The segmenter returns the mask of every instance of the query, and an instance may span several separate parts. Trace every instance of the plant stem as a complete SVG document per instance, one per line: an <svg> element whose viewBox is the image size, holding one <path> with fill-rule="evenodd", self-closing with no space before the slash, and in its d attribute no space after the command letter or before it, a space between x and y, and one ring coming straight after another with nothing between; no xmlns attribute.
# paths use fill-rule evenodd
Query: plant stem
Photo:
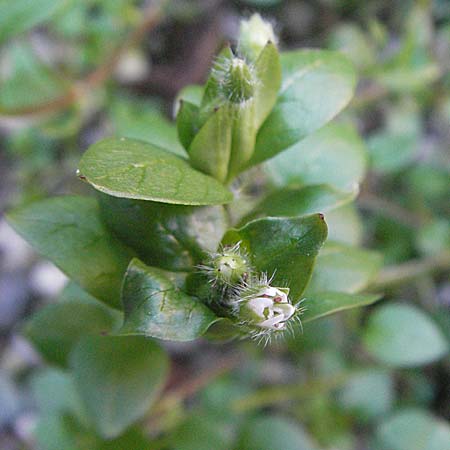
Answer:
<svg viewBox="0 0 450 450"><path fill-rule="evenodd" d="M190 378L180 385L166 392L152 408L149 415L146 420L146 431L153 435L157 431L163 431L164 427L164 419L166 415L181 407L182 403L188 398L192 396L206 386L215 379L229 372L238 366L241 360L240 355L233 355L223 358L212 368Z"/></svg>
<svg viewBox="0 0 450 450"><path fill-rule="evenodd" d="M251 394L232 403L232 407L235 412L246 412L251 410L260 409L275 404L286 401L298 400L321 393L328 392L342 385L348 378L348 374L344 373L338 375L308 382L303 384L299 384L271 387L261 389L256 392Z"/></svg>
<svg viewBox="0 0 450 450"><path fill-rule="evenodd" d="M426 218L418 215L408 210L397 204L368 192L361 192L358 198L358 203L361 208L388 217L405 226L413 228L419 228L426 223Z"/></svg>
<svg viewBox="0 0 450 450"><path fill-rule="evenodd" d="M450 251L444 251L440 253L423 259L412 260L399 265L389 266L382 270L380 272L376 280L369 285L370 290L379 290L399 285L413 280L423 275L450 270Z"/></svg>
<svg viewBox="0 0 450 450"><path fill-rule="evenodd" d="M366 107L372 103L377 102L385 97L390 93L387 89L373 81L364 88L357 92L354 98L351 103L351 106L356 109L361 109Z"/></svg>

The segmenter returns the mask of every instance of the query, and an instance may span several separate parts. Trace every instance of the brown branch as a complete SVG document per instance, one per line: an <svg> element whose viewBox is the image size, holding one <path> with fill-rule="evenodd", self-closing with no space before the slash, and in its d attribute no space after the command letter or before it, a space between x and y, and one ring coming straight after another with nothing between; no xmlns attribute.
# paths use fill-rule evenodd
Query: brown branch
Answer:
<svg viewBox="0 0 450 450"><path fill-rule="evenodd" d="M131 48L137 45L160 21L162 17L162 8L164 0L148 7L143 14L143 19L139 25L130 32L121 45L119 45L101 65L83 79L75 82L67 91L59 97L41 104L28 107L0 111L0 116L21 116L52 113L68 107L88 94L87 93L101 85L110 78L122 56Z"/></svg>
<svg viewBox="0 0 450 450"><path fill-rule="evenodd" d="M375 195L368 192L361 192L357 200L360 207L375 213L383 215L390 218L403 225L414 228L419 228L427 222L425 218L414 213L386 199L378 197Z"/></svg>
<svg viewBox="0 0 450 450"><path fill-rule="evenodd" d="M443 251L443 252L426 258L413 260L399 265L387 267L380 271L377 278L370 284L369 289L371 290L380 290L406 283L424 275L426 275L441 272L450 271L450 251Z"/></svg>
<svg viewBox="0 0 450 450"><path fill-rule="evenodd" d="M222 359L212 368L190 378L180 385L165 392L157 403L151 409L145 421L145 427L148 433L153 434L157 431L160 432L164 425L162 425L166 416L177 409L184 401L198 392L204 387L208 385L211 381L229 372L239 365L241 359L239 355L233 355Z"/></svg>
<svg viewBox="0 0 450 450"><path fill-rule="evenodd" d="M208 370L203 371L202 373L189 379L177 387L170 390L165 394L152 410L152 413L160 413L169 409L175 404L178 404L190 397L206 386L209 382L234 369L239 364L240 360L240 356L233 356L224 358L218 362L218 364Z"/></svg>
<svg viewBox="0 0 450 450"><path fill-rule="evenodd" d="M389 91L385 87L374 82L371 83L363 87L357 91L354 97L351 102L351 106L357 109L359 108L363 108L372 103L380 100L389 95Z"/></svg>

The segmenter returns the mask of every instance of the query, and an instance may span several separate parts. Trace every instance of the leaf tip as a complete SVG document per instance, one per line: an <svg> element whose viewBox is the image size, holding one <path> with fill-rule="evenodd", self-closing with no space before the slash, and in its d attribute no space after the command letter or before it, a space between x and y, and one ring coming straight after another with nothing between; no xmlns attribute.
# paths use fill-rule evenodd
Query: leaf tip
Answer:
<svg viewBox="0 0 450 450"><path fill-rule="evenodd" d="M76 175L79 179L83 181L87 181L86 175L85 177L81 172L80 169L77 169L76 171Z"/></svg>

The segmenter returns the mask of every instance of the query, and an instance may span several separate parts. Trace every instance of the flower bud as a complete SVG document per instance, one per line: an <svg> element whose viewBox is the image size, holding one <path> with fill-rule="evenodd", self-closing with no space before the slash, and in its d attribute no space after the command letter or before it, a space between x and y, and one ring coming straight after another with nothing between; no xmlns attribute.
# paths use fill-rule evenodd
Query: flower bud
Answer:
<svg viewBox="0 0 450 450"><path fill-rule="evenodd" d="M248 262L246 255L242 252L238 243L232 247L226 247L217 253L211 254L209 264L200 267L205 270L214 284L218 283L219 285L233 286L237 285L245 280L251 271L251 268Z"/></svg>
<svg viewBox="0 0 450 450"><path fill-rule="evenodd" d="M269 41L276 43L276 38L271 24L263 20L259 14L253 14L250 19L241 21L239 39L239 47L240 53L246 57L251 61L255 61L265 46Z"/></svg>
<svg viewBox="0 0 450 450"><path fill-rule="evenodd" d="M285 330L287 321L295 314L296 308L290 302L288 298L288 289L274 287L267 285L258 291L242 299L240 307L240 316L247 319L249 324L264 330L279 331Z"/></svg>
<svg viewBox="0 0 450 450"><path fill-rule="evenodd" d="M233 103L242 103L251 98L254 94L256 82L255 81L250 68L243 59L234 57L231 61L228 69L224 77L222 84L223 96Z"/></svg>
<svg viewBox="0 0 450 450"><path fill-rule="evenodd" d="M188 152L191 166L215 178L222 183L229 184L241 172L247 168L255 150L256 137L259 129L275 105L281 81L281 68L278 51L275 45L267 42L268 37L274 39L272 28L256 15L251 18L246 25L242 25L245 30L244 49L248 43L252 49L247 50L256 54L259 58L249 58L245 51L242 57L236 56L230 46L224 48L218 56L206 84L200 105L186 103L181 107L177 117L177 127L180 140ZM251 39L252 33L256 33L256 37Z"/></svg>

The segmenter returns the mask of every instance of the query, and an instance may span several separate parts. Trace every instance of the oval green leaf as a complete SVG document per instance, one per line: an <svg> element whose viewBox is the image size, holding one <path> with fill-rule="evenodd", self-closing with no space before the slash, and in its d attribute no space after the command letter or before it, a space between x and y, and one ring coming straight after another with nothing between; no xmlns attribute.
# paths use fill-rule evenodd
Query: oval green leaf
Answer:
<svg viewBox="0 0 450 450"><path fill-rule="evenodd" d="M191 271L205 258L205 251L215 251L226 229L227 219L223 206L196 207L192 206L163 204L154 202L118 198L100 193L99 200L102 217L109 228L127 245L134 249L141 260L147 264L172 271Z"/></svg>
<svg viewBox="0 0 450 450"><path fill-rule="evenodd" d="M356 293L368 286L380 269L382 264L382 260L381 255L373 251L329 241L328 241L317 257L316 266L310 283L307 290L306 295L314 294L326 291L337 291L351 294Z"/></svg>
<svg viewBox="0 0 450 450"><path fill-rule="evenodd" d="M341 292L321 292L316 294L306 297L302 303L305 310L302 316L302 322L306 323L323 317L349 309L368 305L373 303L382 297L376 294L370 294L366 295L358 294L349 294Z"/></svg>
<svg viewBox="0 0 450 450"><path fill-rule="evenodd" d="M305 289L310 278L316 257L327 236L327 226L321 213L297 218L270 218L260 219L250 222L242 228L229 230L225 235L222 242L223 245L231 245L241 242L241 247L247 251L251 258L253 266L257 271L267 273L268 277L273 277L273 284L279 286L286 286L290 288L290 294L294 302L299 301L301 295Z"/></svg>
<svg viewBox="0 0 450 450"><path fill-rule="evenodd" d="M298 188L287 188L278 190L268 195L257 205L253 211L244 218L241 222L243 224L258 217L292 217L322 212L323 213L332 210L349 202L355 198L357 191L349 192L340 191L326 184L319 185L311 185Z"/></svg>
<svg viewBox="0 0 450 450"><path fill-rule="evenodd" d="M297 50L281 54L282 82L277 102L258 133L255 152L248 166L254 165L272 157L293 145L327 123L348 104L353 95L356 79L354 68L349 60L344 56L336 52L320 50Z"/></svg>
<svg viewBox="0 0 450 450"><path fill-rule="evenodd" d="M271 179L277 186L296 185L321 184L325 183L343 191L352 191L363 179L367 164L367 152L364 143L354 127L347 124L331 123L265 163L265 169Z"/></svg>
<svg viewBox="0 0 450 450"><path fill-rule="evenodd" d="M425 410L417 408L410 408L401 410L384 420L378 427L375 434L376 440L376 448L380 450L450 450L450 427L446 421L434 416Z"/></svg>
<svg viewBox="0 0 450 450"><path fill-rule="evenodd" d="M178 136L179 140L185 149L188 149L198 130L199 122L199 108L198 106L183 99L180 99L179 104L179 109L177 114L176 121Z"/></svg>
<svg viewBox="0 0 450 450"><path fill-rule="evenodd" d="M147 266L137 259L133 259L130 264L125 277L122 292L122 296L125 313L123 328L118 332L122 335L144 335L166 340L185 341L193 340L203 335L212 324L218 320L211 310L195 298L191 297L177 288L160 269Z"/></svg>
<svg viewBox="0 0 450 450"><path fill-rule="evenodd" d="M112 104L109 111L109 115L116 136L123 137L145 141L163 149L183 157L188 156L177 138L177 130L174 124L166 118L156 104L146 99L139 97L131 97L119 96Z"/></svg>
<svg viewBox="0 0 450 450"><path fill-rule="evenodd" d="M49 305L39 311L26 326L25 334L48 362L59 365L65 366L71 349L81 337L90 334L100 334L108 332L118 323L117 318L100 305L91 305L74 301Z"/></svg>
<svg viewBox="0 0 450 450"><path fill-rule="evenodd" d="M154 145L136 140L124 138L110 138L101 141L90 147L83 156L79 164L80 176L98 190L113 196L175 204L196 205L207 205L227 203L232 200L232 194L221 184L212 178L193 169L185 160Z"/></svg>
<svg viewBox="0 0 450 450"><path fill-rule="evenodd" d="M168 360L166 354L155 342L143 337L135 336L118 337L114 336L87 336L81 340L71 353L70 362L74 377L76 386L88 414L98 433L105 438L116 437L148 411L164 384L168 367Z"/></svg>
<svg viewBox="0 0 450 450"><path fill-rule="evenodd" d="M24 32L44 22L68 4L70 0L16 0L12 2L8 0L0 0L0 42L11 37Z"/></svg>
<svg viewBox="0 0 450 450"><path fill-rule="evenodd" d="M37 251L57 265L61 270L93 296L115 307L120 306L120 291L123 275L133 255L131 251L112 235L102 223L97 202L93 198L77 196L62 196L36 202L8 213L8 221L14 229L26 239Z"/></svg>
<svg viewBox="0 0 450 450"><path fill-rule="evenodd" d="M261 416L247 420L241 432L237 449L242 450L304 450L314 450L318 449L311 439L299 424L280 416L269 415L267 416Z"/></svg>
<svg viewBox="0 0 450 450"><path fill-rule="evenodd" d="M364 343L366 348L373 357L385 364L396 367L407 367L418 366L430 363L441 358L448 353L449 346L443 334L438 327L424 312L413 306L402 304L389 304L378 309L370 316L368 324L364 334Z"/></svg>
<svg viewBox="0 0 450 450"><path fill-rule="evenodd" d="M394 378L388 370L381 368L370 368L366 369L360 369L351 373L347 381L339 391L337 396L338 402L341 408L349 412L361 422L366 422L371 419L384 416L387 414L394 404L396 392L395 389Z"/></svg>

